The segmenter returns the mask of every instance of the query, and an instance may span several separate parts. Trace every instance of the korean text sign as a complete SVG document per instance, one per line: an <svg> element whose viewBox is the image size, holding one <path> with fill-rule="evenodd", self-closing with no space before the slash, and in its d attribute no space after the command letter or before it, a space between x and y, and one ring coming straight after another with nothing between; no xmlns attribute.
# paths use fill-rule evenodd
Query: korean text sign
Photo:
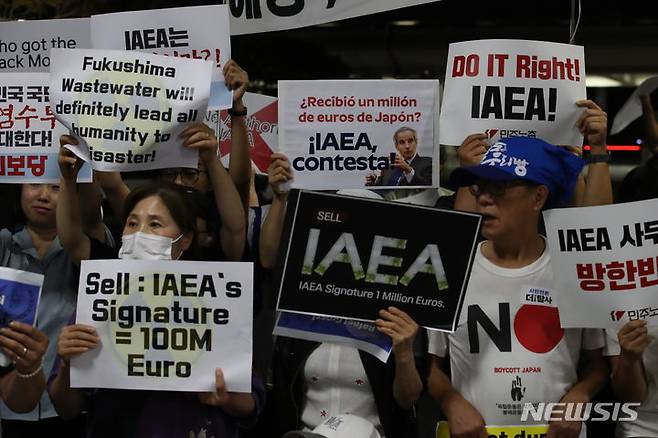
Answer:
<svg viewBox="0 0 658 438"><path fill-rule="evenodd" d="M60 175L57 159L59 148L59 136L68 132L64 125L57 121L49 101L48 73L0 73L0 183L59 183ZM78 182L91 182L91 167L87 165L79 171Z"/></svg>
<svg viewBox="0 0 658 438"><path fill-rule="evenodd" d="M631 320L644 319L651 325L658 325L658 220L655 215L658 210L658 199L624 204L622 208L618 205L548 210L544 215L552 263L558 286L555 294L562 327L586 327L601 328L617 326Z"/></svg>

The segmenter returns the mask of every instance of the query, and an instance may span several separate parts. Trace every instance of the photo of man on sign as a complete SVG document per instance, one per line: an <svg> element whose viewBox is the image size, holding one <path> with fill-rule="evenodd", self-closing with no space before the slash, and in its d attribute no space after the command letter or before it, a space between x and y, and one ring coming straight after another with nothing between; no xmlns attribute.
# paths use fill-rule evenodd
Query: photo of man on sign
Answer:
<svg viewBox="0 0 658 438"><path fill-rule="evenodd" d="M398 153L391 153L391 159L395 155L391 169L381 171L379 175L372 173L366 176L366 186L408 186L431 185L432 181L432 158L419 156L417 152L417 133L415 129L405 126L403 126L396 131L393 136L395 147Z"/></svg>

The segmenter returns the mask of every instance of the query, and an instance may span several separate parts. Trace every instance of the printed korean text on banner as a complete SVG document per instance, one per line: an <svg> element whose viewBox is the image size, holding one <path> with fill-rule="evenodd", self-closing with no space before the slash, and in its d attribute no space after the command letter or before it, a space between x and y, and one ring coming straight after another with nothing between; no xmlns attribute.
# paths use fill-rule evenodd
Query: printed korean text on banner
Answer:
<svg viewBox="0 0 658 438"><path fill-rule="evenodd" d="M34 20L8 22L3 22L0 26L0 72L48 72L50 65L50 50L61 48L69 49L90 47L89 18L77 18L75 19Z"/></svg>
<svg viewBox="0 0 658 438"><path fill-rule="evenodd" d="M245 119L252 163L256 166L257 172L266 173L270 163L271 153L278 151L278 107L276 98L259 94L246 92L243 101L249 112ZM214 129L219 124L219 131L217 135L220 140L219 148L223 161L227 166L231 151L231 117L225 109L220 114L220 123L216 124L217 112L214 112L214 123L212 117L207 117L206 124Z"/></svg>
<svg viewBox="0 0 658 438"><path fill-rule="evenodd" d="M0 183L59 183L60 175L57 159L60 135L67 133L67 129L56 119L50 106L48 88L49 75L45 73L0 73ZM92 177L91 167L86 163L78 173L78 182L90 182Z"/></svg>
<svg viewBox="0 0 658 438"><path fill-rule="evenodd" d="M377 319L379 310L392 306L398 307L409 314L420 326L453 332L456 326L470 270L480 223L480 215L382 201L294 190L290 196L282 245L282 278L277 307L279 311L370 321ZM390 223L399 224L392 229Z"/></svg>
<svg viewBox="0 0 658 438"><path fill-rule="evenodd" d="M435 121L438 108L438 80L334 80L330 81L279 81L279 112L281 123L279 131L279 149L290 158L293 174L293 188L321 189L361 188L368 186L395 188L416 188L438 185L438 150L435 146Z"/></svg>
<svg viewBox="0 0 658 438"><path fill-rule="evenodd" d="M640 99L640 96L650 96L652 92L658 89L658 76L653 76L645 80L639 85L617 113L614 118L610 132L611 136L617 134L627 127L632 122L643 115L642 106Z"/></svg>
<svg viewBox="0 0 658 438"><path fill-rule="evenodd" d="M104 171L133 171L175 167L196 168L198 164L197 151L183 146L178 136L189 123L203 120L207 108L212 64L206 61L169 57L135 52L100 50L58 50L52 52L50 92L51 105L57 118L76 136L83 140L79 146L69 146L78 156L91 163L94 169Z"/></svg>
<svg viewBox="0 0 658 438"><path fill-rule="evenodd" d="M629 321L640 319L646 320L649 325L658 325L658 220L655 215L658 210L658 199L624 204L622 209L615 205L550 210L544 213L551 259L557 282L557 289L554 293L559 310L561 326L566 328L575 327L602 328L620 326Z"/></svg>
<svg viewBox="0 0 658 438"><path fill-rule="evenodd" d="M228 7L223 5L202 6L134 11L97 15L91 16L91 33L92 49L103 49L136 50L150 53L210 61L213 65L211 90L209 104L211 108L230 108L232 104L232 93L224 83L223 66L231 57Z"/></svg>
<svg viewBox="0 0 658 438"><path fill-rule="evenodd" d="M581 146L583 138L575 124L582 111L574 102L586 98L584 53L583 46L535 41L517 40L479 40L449 44L449 49L440 123L440 143L447 145L460 145L467 136L474 133L486 133L490 139L496 140L502 137L519 136L537 137L554 144Z"/></svg>
<svg viewBox="0 0 658 438"><path fill-rule="evenodd" d="M215 368L222 368L228 391L251 392L253 277L251 263L237 263L174 261L97 260L82 262L78 296L76 322L94 326L101 340L100 346L73 359L71 363L71 387L81 387L185 391L215 391Z"/></svg>
<svg viewBox="0 0 658 438"><path fill-rule="evenodd" d="M319 342L330 342L353 347L368 352L383 362L387 361L392 349L392 341L389 336L378 331L374 323L360 321L356 320L280 312L272 334L289 337Z"/></svg>
<svg viewBox="0 0 658 438"><path fill-rule="evenodd" d="M39 300L44 277L43 275L4 267L0 267L0 328L5 327L13 320L31 325L35 325ZM5 354L0 351L0 366L6 366L12 362Z"/></svg>
<svg viewBox="0 0 658 438"><path fill-rule="evenodd" d="M352 0L348 1L328 0L290 0L286 1L266 0L248 0L234 1L220 0L219 3L229 4L231 13L231 33L235 35L257 33L303 27L386 11L411 6L435 2L439 0Z"/></svg>

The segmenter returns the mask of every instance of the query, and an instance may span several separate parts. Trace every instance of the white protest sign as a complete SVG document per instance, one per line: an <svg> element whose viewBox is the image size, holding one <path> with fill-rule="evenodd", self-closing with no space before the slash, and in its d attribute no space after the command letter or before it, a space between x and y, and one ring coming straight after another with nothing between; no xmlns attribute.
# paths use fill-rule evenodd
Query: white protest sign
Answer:
<svg viewBox="0 0 658 438"><path fill-rule="evenodd" d="M230 108L232 104L232 93L224 83L223 66L231 57L228 7L221 5L204 6L134 11L91 16L91 39L93 49L109 49L134 50L157 54L211 61L213 65L212 85L209 106L213 108Z"/></svg>
<svg viewBox="0 0 658 438"><path fill-rule="evenodd" d="M222 368L228 391L251 392L253 277L252 263L236 263L181 261L96 260L82 262L78 295L76 323L93 325L102 341L99 347L73 359L71 363L71 387L84 387L184 391L215 391L215 368Z"/></svg>
<svg viewBox="0 0 658 438"><path fill-rule="evenodd" d="M460 145L467 136L474 133L485 133L493 140L503 137L518 136L537 137L554 144L581 146L583 138L575 124L583 110L575 105L575 101L586 98L584 51L582 46L535 41L517 40L480 40L450 44L446 70L446 75L440 122L440 143L447 145Z"/></svg>
<svg viewBox="0 0 658 438"><path fill-rule="evenodd" d="M351 0L347 1L331 0L290 0L286 1L276 0L248 0L234 1L220 0L219 3L230 5L232 34L237 35L282 30L314 25L401 8L435 2L439 0Z"/></svg>
<svg viewBox="0 0 658 438"><path fill-rule="evenodd" d="M628 126L632 122L641 116L642 116L642 105L639 97L644 95L648 96L658 88L658 76L654 76L646 79L635 89L633 93L616 114L612 124L610 134L614 135L620 132Z"/></svg>
<svg viewBox="0 0 658 438"><path fill-rule="evenodd" d="M196 168L198 164L197 151L183 147L178 136L189 123L204 120L209 93L212 64L208 62L134 52L101 50L59 50L53 50L50 87L51 105L58 119L75 135L84 140L85 144L70 147L79 157L91 162L94 169L104 171L135 171L174 167Z"/></svg>
<svg viewBox="0 0 658 438"><path fill-rule="evenodd" d="M658 199L618 205L548 210L544 215L551 260L556 282L556 290L552 292L556 298L562 328L583 327L601 328L619 326L631 320L644 319L651 325L658 325L658 220L655 215L658 210Z"/></svg>
<svg viewBox="0 0 658 438"><path fill-rule="evenodd" d="M60 175L57 159L59 148L59 137L69 131L55 117L50 106L48 88L49 75L45 73L0 73L0 183L59 183ZM92 177L91 168L88 164L79 171L78 182L90 182Z"/></svg>
<svg viewBox="0 0 658 438"><path fill-rule="evenodd" d="M410 188L434 186L438 185L438 152L435 148L435 122L438 109L438 80L331 80L327 81L279 81L279 148L290 160L293 172L293 187L315 189L363 188L367 186Z"/></svg>
<svg viewBox="0 0 658 438"><path fill-rule="evenodd" d="M0 27L0 71L11 72L48 72L50 64L50 50L60 48L86 48L90 47L89 24L89 18L77 18L75 19L33 20L10 22L1 22Z"/></svg>
<svg viewBox="0 0 658 438"><path fill-rule="evenodd" d="M246 92L243 101L249 112L245 119L252 163L256 166L259 172L266 173L270 163L271 153L278 151L278 107L276 98L259 94ZM220 131L217 137L220 139L219 148L223 163L227 166L231 151L231 116L224 109L220 114ZM215 128L212 124L206 122L209 126Z"/></svg>

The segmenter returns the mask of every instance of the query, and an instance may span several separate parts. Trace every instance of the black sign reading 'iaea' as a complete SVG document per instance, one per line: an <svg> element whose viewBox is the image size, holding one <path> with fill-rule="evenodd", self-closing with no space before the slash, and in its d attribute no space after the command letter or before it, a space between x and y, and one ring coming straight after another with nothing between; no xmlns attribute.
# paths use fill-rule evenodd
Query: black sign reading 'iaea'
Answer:
<svg viewBox="0 0 658 438"><path fill-rule="evenodd" d="M277 309L283 311L357 319L371 321L378 319L378 310L392 306L405 310L420 326L446 330L455 330L474 256L481 219L480 215L391 202L305 191L293 191L290 196L281 247L282 255L282 274Z"/></svg>

